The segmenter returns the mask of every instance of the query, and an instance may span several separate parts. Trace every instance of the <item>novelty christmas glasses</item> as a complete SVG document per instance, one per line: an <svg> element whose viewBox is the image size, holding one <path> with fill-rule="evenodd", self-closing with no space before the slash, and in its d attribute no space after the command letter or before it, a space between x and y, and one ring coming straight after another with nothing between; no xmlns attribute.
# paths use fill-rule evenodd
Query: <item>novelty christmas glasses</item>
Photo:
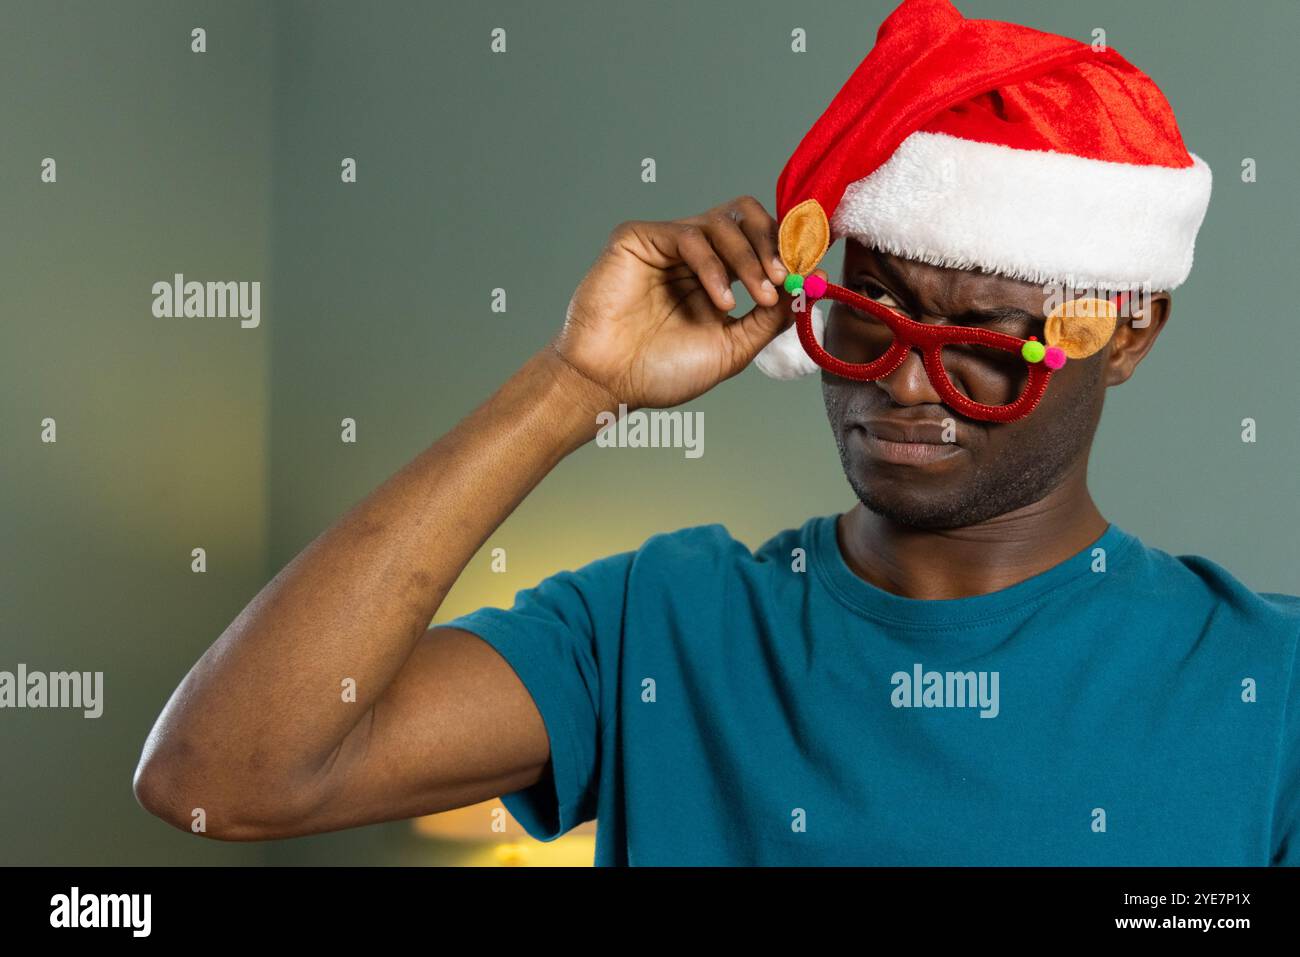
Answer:
<svg viewBox="0 0 1300 957"><path fill-rule="evenodd" d="M1104 347L1113 332L1125 294L1116 294L1107 299L1081 298L1063 302L1044 319L1043 342L1034 335L1022 337L980 326L938 325L919 322L851 290L829 283L810 272L827 249L829 231L819 205L810 200L800 204L785 217L780 228L780 252L789 272L784 288L796 297L797 335L807 355L821 368L841 377L862 381L879 380L900 368L913 348L920 353L925 374L944 403L967 418L1008 423L1032 413L1044 394L1051 376L1071 358L1085 358ZM821 342L815 335L811 302L820 299L832 300Z"/></svg>
<svg viewBox="0 0 1300 957"><path fill-rule="evenodd" d="M1053 372L1064 365L1068 356L1060 346L1045 347L1035 336L1023 338L986 328L919 323L877 302L835 284L808 282L804 292L805 308L798 314L797 329L802 346L817 365L833 374L858 381L876 380L892 374L906 359L913 347L920 353L927 377L946 405L970 419L1011 422L1032 412L1042 397ZM810 302L813 297L834 300L826 319L823 342L819 343L814 335Z"/></svg>

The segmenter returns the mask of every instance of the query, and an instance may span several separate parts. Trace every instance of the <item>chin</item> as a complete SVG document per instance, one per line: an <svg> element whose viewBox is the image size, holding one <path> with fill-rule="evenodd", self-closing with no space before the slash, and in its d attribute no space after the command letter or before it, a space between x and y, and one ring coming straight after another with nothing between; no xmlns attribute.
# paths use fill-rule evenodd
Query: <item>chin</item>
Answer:
<svg viewBox="0 0 1300 957"><path fill-rule="evenodd" d="M939 530L965 527L983 522L1027 503L1021 499L1037 497L1035 492L1006 481L980 482L978 473L926 474L926 470L865 467L846 469L846 476L857 498L869 511L898 525L927 530Z"/></svg>
<svg viewBox="0 0 1300 957"><path fill-rule="evenodd" d="M921 529L934 530L964 527L992 516L983 515L969 502L937 501L931 498L901 493L894 493L869 486L859 487L855 484L854 489L860 502L870 511L894 524Z"/></svg>
<svg viewBox="0 0 1300 957"><path fill-rule="evenodd" d="M940 466L936 468L884 465L868 461L850 461L844 463L846 476L857 498L868 510L896 524L925 529L944 529L970 524L978 509L972 507L981 497L970 481L963 480L962 469ZM959 456L950 461L961 463L968 456Z"/></svg>

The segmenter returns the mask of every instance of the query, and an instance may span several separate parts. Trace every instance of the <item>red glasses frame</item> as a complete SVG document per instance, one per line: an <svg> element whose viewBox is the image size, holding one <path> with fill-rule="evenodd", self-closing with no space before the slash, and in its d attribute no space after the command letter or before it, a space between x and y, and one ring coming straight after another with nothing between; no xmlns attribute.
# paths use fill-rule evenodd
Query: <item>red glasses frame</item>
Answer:
<svg viewBox="0 0 1300 957"><path fill-rule="evenodd" d="M1023 391L1012 404L996 406L977 402L961 394L952 383L942 363L940 352L944 345L962 343L977 344L1021 355L1028 340L982 328L921 323L843 287L827 282L824 294L818 299L832 299L873 315L892 330L894 338L888 349L880 358L868 363L849 363L830 355L815 338L812 326L812 309L806 308L798 313L796 324L799 338L804 349L818 366L835 375L858 381L873 381L891 374L905 361L912 348L920 350L925 371L931 383L947 405L969 418L1002 422L1009 422L1030 414L1042 398L1054 369L1041 360L1032 362L1025 358L1028 378Z"/></svg>

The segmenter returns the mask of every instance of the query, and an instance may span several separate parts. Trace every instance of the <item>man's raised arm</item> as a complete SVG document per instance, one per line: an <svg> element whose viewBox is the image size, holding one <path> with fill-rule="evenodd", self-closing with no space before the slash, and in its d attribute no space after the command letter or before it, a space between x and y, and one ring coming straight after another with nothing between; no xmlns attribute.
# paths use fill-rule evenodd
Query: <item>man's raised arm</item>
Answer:
<svg viewBox="0 0 1300 957"><path fill-rule="evenodd" d="M774 286L785 276L776 253L776 224L757 201L745 196L694 218L674 222L621 224L575 293L562 332L469 417L381 485L293 559L248 605L198 661L167 702L143 749L134 788L143 807L188 831L196 809L203 808L207 837L253 840L297 835L437 812L517 790L539 780L550 754L545 725L522 683L492 647L466 632L426 629L447 593L478 549L549 470L596 434L599 411L680 405L738 372L794 317ZM732 280L742 281L758 305L744 317L730 318ZM342 699L346 679L355 682L355 702Z"/></svg>

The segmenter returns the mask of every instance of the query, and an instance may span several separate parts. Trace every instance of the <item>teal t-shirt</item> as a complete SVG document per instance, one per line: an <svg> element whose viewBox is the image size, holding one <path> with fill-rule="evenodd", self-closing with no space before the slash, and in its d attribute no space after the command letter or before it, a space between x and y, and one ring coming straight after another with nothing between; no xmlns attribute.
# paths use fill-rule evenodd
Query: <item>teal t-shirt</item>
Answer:
<svg viewBox="0 0 1300 957"><path fill-rule="evenodd" d="M593 818L597 820L596 865L1300 865L1300 694L1296 669L1300 598L1252 592L1211 561L1154 550L1113 524L1091 547L1033 578L991 594L954 600L915 600L888 593L858 578L843 561L832 515L781 533L753 553L718 524L654 536L638 549L557 574L518 594L512 610L482 609L446 624L480 635L507 660L532 695L548 730L552 757L541 781L502 800L531 836L548 841Z"/></svg>

